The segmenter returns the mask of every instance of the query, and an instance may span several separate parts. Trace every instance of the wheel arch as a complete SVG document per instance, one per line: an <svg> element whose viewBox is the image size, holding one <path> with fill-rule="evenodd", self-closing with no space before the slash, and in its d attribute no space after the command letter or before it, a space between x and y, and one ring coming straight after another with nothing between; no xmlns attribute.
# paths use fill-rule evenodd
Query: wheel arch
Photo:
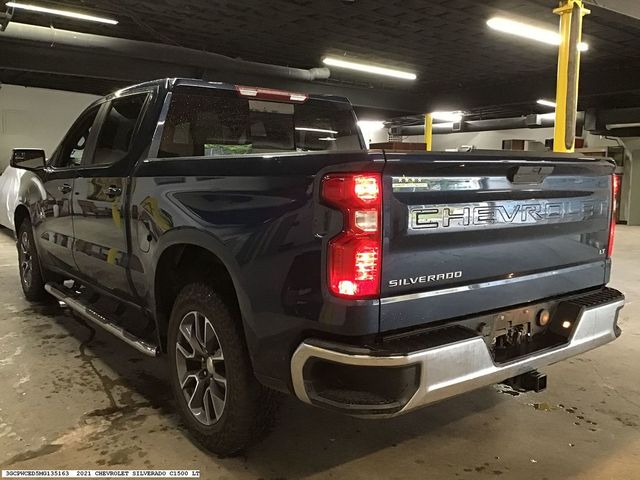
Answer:
<svg viewBox="0 0 640 480"><path fill-rule="evenodd" d="M169 232L161 237L161 246L156 251L154 263L155 267L152 286L154 311L160 344L165 352L168 323L174 301L181 288L188 282L201 280L213 283L231 305L237 308L242 320L242 325L250 352L252 342L247 334L252 330L250 327L251 311L249 299L240 279L239 267L234 259L219 240L209 232L188 228Z"/></svg>
<svg viewBox="0 0 640 480"><path fill-rule="evenodd" d="M13 214L14 230L17 237L18 230L23 221L27 218L31 220L30 210L23 204L19 204L15 209Z"/></svg>

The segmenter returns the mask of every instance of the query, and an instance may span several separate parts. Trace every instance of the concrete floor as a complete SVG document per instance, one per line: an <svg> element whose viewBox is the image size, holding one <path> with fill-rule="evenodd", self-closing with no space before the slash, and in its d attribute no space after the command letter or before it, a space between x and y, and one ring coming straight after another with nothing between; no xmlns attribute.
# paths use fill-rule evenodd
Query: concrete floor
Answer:
<svg viewBox="0 0 640 480"><path fill-rule="evenodd" d="M239 458L219 459L196 448L173 411L171 395L164 379L164 362L145 358L104 332L95 330L54 307L34 307L25 301L20 290L14 244L8 230L0 231L0 462L1 468L179 468L200 469L204 479L285 479L306 478L391 479L430 478L569 479L640 478L640 324L633 319L640 317L640 228L620 227L617 236L613 285L626 293L628 302L620 322L624 335L611 345L545 369L549 376L549 390L539 394L508 395L491 386L397 419L382 421L355 420L308 407L290 398L284 401L276 428L268 438Z"/></svg>

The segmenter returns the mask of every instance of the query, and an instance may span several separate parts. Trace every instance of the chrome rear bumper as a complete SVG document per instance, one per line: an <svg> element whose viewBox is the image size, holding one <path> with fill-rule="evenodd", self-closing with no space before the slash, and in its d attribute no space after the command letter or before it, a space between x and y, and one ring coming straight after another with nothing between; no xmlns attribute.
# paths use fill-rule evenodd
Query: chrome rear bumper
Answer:
<svg viewBox="0 0 640 480"><path fill-rule="evenodd" d="M542 350L504 364L496 364L484 340L480 336L400 355L382 356L372 355L362 350L354 352L353 347L336 343L327 348L326 343L321 346L313 345L313 341L305 341L296 350L291 361L291 372L294 390L297 397L304 402L320 406L328 406L340 409L338 405L325 405L310 396L309 379L305 379L305 366L309 360L318 359L337 364L361 367L398 367L419 366L417 390L401 406L391 413L369 408L371 413L364 411L352 412L349 405L344 404L344 412L366 417L389 417L408 412L419 407L488 385L496 383L591 350L614 340L620 333L617 323L618 312L624 305L624 297L620 296L613 300L603 304L585 306L567 342L559 347Z"/></svg>

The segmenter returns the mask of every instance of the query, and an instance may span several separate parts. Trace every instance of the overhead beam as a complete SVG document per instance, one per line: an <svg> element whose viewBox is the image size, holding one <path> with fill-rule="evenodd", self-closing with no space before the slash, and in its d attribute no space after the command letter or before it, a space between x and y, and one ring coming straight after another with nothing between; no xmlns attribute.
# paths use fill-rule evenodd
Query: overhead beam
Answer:
<svg viewBox="0 0 640 480"><path fill-rule="evenodd" d="M20 23L11 23L0 35L1 40L26 42L48 46L50 50L66 49L90 51L95 54L103 54L134 59L155 59L165 62L206 69L212 69L307 81L330 78L330 70L326 67L306 69L247 61L207 51L171 45L159 44L150 42L71 31Z"/></svg>
<svg viewBox="0 0 640 480"><path fill-rule="evenodd" d="M197 72L197 68L162 63L152 60L139 59L134 62L127 58L95 54L82 50L71 52L60 49L45 49L39 46L31 45L17 45L7 41L0 43L0 68L28 72L60 74L91 79L98 79L119 81L134 83L170 76L180 76L193 77Z"/></svg>
<svg viewBox="0 0 640 480"><path fill-rule="evenodd" d="M180 76L249 84L320 94L329 94L347 97L355 106L393 112L394 116L399 112L422 114L426 111L453 110L471 110L489 106L506 105L529 105L522 113L529 113L530 106L538 98L552 97L554 90L554 75L542 74L524 79L481 87L466 86L447 91L432 90L428 95L383 89L363 88L328 82L305 82L220 71L204 71L200 68L164 62L157 59L132 59L125 57L118 57L80 49L70 50L3 40L0 34L0 69L61 75L117 81L127 84L159 78ZM611 75L603 77L601 72L582 71L581 97L630 92L640 92L640 86L637 81L640 76L640 67L620 70L611 70Z"/></svg>
<svg viewBox="0 0 640 480"><path fill-rule="evenodd" d="M627 16L638 19L640 19L640 2L637 0L585 0L585 4L593 5L608 10Z"/></svg>
<svg viewBox="0 0 640 480"><path fill-rule="evenodd" d="M53 48L41 44L3 39L0 34L0 69L74 76L90 79L102 79L133 83L167 77L185 77L277 88L308 93L336 95L347 97L355 106L385 110L392 112L418 113L424 111L420 105L425 104L425 97L401 91L353 87L327 81L307 81L235 71L206 69L196 66L186 65L155 58L132 58L79 48L74 49L58 47Z"/></svg>
<svg viewBox="0 0 640 480"><path fill-rule="evenodd" d="M514 79L494 85L476 86L468 84L453 89L432 87L429 91L424 93L407 90L396 90L353 86L329 80L311 82L216 69L208 69L195 65L186 65L169 61L163 57L133 58L85 48L71 48L63 46L13 40L0 34L0 69L50 74L80 78L104 80L129 84L158 78L181 76L286 89L294 91L345 96L358 108L388 112L387 119L402 114L422 114L426 112L444 110L472 110L495 106L522 106L523 113L528 113L537 98L553 97L554 88L554 75L550 72L542 72L534 76ZM640 68L612 70L604 76L602 71L582 71L581 98L619 93L640 92L640 86L637 81L640 76Z"/></svg>
<svg viewBox="0 0 640 480"><path fill-rule="evenodd" d="M586 111L585 128L593 134L603 135L607 136L624 137L640 136L640 107L632 107L634 108L596 109Z"/></svg>

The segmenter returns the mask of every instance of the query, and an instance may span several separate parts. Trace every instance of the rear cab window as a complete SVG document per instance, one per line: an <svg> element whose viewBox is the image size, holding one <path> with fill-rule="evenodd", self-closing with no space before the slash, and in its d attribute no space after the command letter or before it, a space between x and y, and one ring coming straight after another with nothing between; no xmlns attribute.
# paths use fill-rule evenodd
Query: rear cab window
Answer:
<svg viewBox="0 0 640 480"><path fill-rule="evenodd" d="M244 98L235 91L182 87L174 91L165 123L157 157L219 156L294 152L352 150L363 150L355 117L350 104L336 101L309 99L303 103L293 103Z"/></svg>

